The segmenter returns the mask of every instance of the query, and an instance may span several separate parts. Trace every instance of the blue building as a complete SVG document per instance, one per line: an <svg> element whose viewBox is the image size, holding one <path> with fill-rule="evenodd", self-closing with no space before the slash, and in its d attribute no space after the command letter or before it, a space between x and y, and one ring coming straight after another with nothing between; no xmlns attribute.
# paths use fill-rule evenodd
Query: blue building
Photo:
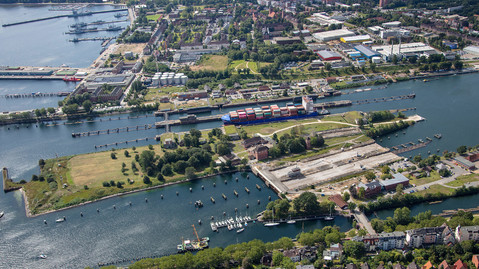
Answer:
<svg viewBox="0 0 479 269"><path fill-rule="evenodd" d="M359 45L354 47L355 51L356 50L366 57L366 58L371 59L371 58L376 56L380 56L381 55L377 52L373 50L366 46L362 45Z"/></svg>

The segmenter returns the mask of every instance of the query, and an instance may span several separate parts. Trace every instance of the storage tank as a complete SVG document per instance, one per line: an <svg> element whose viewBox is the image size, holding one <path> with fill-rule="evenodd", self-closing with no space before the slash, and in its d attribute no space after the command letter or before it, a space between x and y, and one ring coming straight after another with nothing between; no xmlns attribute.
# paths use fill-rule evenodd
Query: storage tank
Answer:
<svg viewBox="0 0 479 269"><path fill-rule="evenodd" d="M373 63L377 64L381 62L381 58L376 56L371 58L372 62Z"/></svg>
<svg viewBox="0 0 479 269"><path fill-rule="evenodd" d="M154 76L152 79L152 86L159 86L159 85L160 81L159 83L159 78L158 76Z"/></svg>
<svg viewBox="0 0 479 269"><path fill-rule="evenodd" d="M168 84L167 79L167 77L161 77L160 80L160 84L163 86Z"/></svg>
<svg viewBox="0 0 479 269"><path fill-rule="evenodd" d="M188 79L189 78L185 75L181 76L181 84L185 85L187 83Z"/></svg>
<svg viewBox="0 0 479 269"><path fill-rule="evenodd" d="M168 76L167 81L168 81L168 85L173 85L174 81L174 76Z"/></svg>
<svg viewBox="0 0 479 269"><path fill-rule="evenodd" d="M181 76L175 75L174 80L175 84L177 85L181 84Z"/></svg>

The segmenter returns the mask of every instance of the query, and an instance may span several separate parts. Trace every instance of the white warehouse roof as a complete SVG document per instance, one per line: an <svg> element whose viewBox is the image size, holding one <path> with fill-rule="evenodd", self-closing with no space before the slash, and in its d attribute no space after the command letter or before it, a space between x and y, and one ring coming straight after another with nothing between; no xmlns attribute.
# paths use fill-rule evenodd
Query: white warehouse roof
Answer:
<svg viewBox="0 0 479 269"><path fill-rule="evenodd" d="M313 37L323 42L328 41L340 39L342 37L354 36L356 34L355 33L349 30L345 29L338 29L340 30L335 30L322 32L316 33L313 34Z"/></svg>

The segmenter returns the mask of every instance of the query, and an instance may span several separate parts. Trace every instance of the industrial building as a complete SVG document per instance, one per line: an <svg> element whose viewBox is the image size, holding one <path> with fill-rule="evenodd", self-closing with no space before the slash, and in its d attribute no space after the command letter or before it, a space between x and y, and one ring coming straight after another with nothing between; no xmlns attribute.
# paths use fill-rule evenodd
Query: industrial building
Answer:
<svg viewBox="0 0 479 269"><path fill-rule="evenodd" d="M388 22L382 23L382 26L386 28L394 28L399 27L401 26L401 22L399 21L394 21L392 22Z"/></svg>
<svg viewBox="0 0 479 269"><path fill-rule="evenodd" d="M298 43L302 43L300 37L274 37L273 39L273 43L280 45L285 45Z"/></svg>
<svg viewBox="0 0 479 269"><path fill-rule="evenodd" d="M398 185L403 185L401 186L405 187L409 185L409 179L403 175L399 173L395 174L394 174L392 179L381 181L380 182L383 187L385 191L391 191L395 190Z"/></svg>
<svg viewBox="0 0 479 269"><path fill-rule="evenodd" d="M395 54L399 59L404 57L408 58L414 56L428 56L433 54L437 54L437 51L433 48L421 42L417 42L413 43L409 43L393 45L373 46L372 49L373 50L380 54L382 58L386 61L390 61Z"/></svg>
<svg viewBox="0 0 479 269"><path fill-rule="evenodd" d="M345 29L340 29L338 30L327 31L323 32L315 33L314 32L313 37L316 39L320 41L325 42L333 40L337 40L343 37L355 36L355 33L349 30Z"/></svg>
<svg viewBox="0 0 479 269"><path fill-rule="evenodd" d="M318 56L324 61L342 60L340 59L342 59L341 55L335 52L326 50L322 50L317 52Z"/></svg>
<svg viewBox="0 0 479 269"><path fill-rule="evenodd" d="M385 29L379 26L373 26L371 27L366 28L369 29L367 30L374 34L379 34L380 32L381 31Z"/></svg>
<svg viewBox="0 0 479 269"><path fill-rule="evenodd" d="M309 16L308 20L314 23L316 23L322 26L329 26L333 24L343 24L343 22L332 18L325 13L314 13L310 18Z"/></svg>
<svg viewBox="0 0 479 269"><path fill-rule="evenodd" d="M479 47L477 46L468 46L464 48L463 51L467 53L472 54L479 55Z"/></svg>
<svg viewBox="0 0 479 269"><path fill-rule="evenodd" d="M409 37L411 33L409 30L401 29L397 28L399 29L395 29L381 30L380 32L380 36L382 39L386 39L389 37Z"/></svg>
<svg viewBox="0 0 479 269"><path fill-rule="evenodd" d="M340 40L341 42L346 43L356 43L365 42L371 40L371 37L368 35L357 35L359 36L355 36L341 37Z"/></svg>
<svg viewBox="0 0 479 269"><path fill-rule="evenodd" d="M363 55L367 58L370 59L377 56L379 56L381 55L377 52L373 50L366 46L362 45L357 45L359 46L355 46L354 49Z"/></svg>

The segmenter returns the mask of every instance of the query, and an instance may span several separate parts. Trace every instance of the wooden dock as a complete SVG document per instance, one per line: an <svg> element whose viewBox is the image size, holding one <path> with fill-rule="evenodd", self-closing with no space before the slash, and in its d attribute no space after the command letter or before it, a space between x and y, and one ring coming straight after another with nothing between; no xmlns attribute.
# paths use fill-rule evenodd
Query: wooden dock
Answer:
<svg viewBox="0 0 479 269"><path fill-rule="evenodd" d="M410 142L403 144L399 146L391 147L396 150L390 151L395 154L399 154L410 151L420 148L424 147L430 143L432 142L430 141L425 141L427 142L418 143L411 146L405 147L406 144L410 144L413 142ZM401 146L402 146L402 148L398 148Z"/></svg>

